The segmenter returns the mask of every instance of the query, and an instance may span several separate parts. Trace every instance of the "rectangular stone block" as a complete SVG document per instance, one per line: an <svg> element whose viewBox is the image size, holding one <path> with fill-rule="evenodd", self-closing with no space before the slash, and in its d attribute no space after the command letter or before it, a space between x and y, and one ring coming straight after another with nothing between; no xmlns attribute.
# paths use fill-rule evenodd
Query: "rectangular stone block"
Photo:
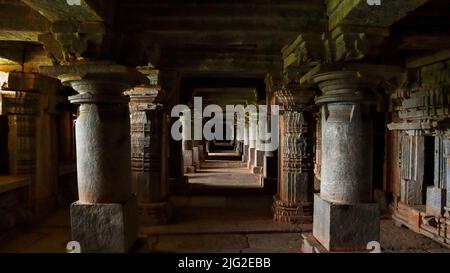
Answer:
<svg viewBox="0 0 450 273"><path fill-rule="evenodd" d="M200 160L199 151L198 147L193 147L193 161L195 162L199 162Z"/></svg>
<svg viewBox="0 0 450 273"><path fill-rule="evenodd" d="M366 204L340 204L332 203L322 199L319 194L316 194L314 200L314 209L313 232L314 237L329 251L362 251L366 250L368 243L374 241L379 242L380 230L380 213L378 204L374 203Z"/></svg>
<svg viewBox="0 0 450 273"><path fill-rule="evenodd" d="M252 169L254 165L255 161L255 148L249 148L249 154L248 169Z"/></svg>
<svg viewBox="0 0 450 273"><path fill-rule="evenodd" d="M440 216L444 213L443 209L446 205L447 197L447 193L446 189L443 189L432 186L427 188L426 207L426 214L436 216Z"/></svg>
<svg viewBox="0 0 450 273"><path fill-rule="evenodd" d="M121 253L128 252L136 240L138 231L137 216L137 202L135 196L127 202L123 203L99 204L83 204L76 202L71 205L71 218L72 236L73 240L80 243L82 253Z"/></svg>
<svg viewBox="0 0 450 273"><path fill-rule="evenodd" d="M446 207L450 207L450 192L447 188L446 195Z"/></svg>
<svg viewBox="0 0 450 273"><path fill-rule="evenodd" d="M198 151L199 157L200 162L203 162L205 159L204 149L203 145L199 145L198 147Z"/></svg>
<svg viewBox="0 0 450 273"><path fill-rule="evenodd" d="M262 167L264 166L265 151L263 151L257 150L256 153L256 162L255 166Z"/></svg>
<svg viewBox="0 0 450 273"><path fill-rule="evenodd" d="M193 164L193 151L191 150L184 150L183 153L183 162L184 166L192 166Z"/></svg>
<svg viewBox="0 0 450 273"><path fill-rule="evenodd" d="M248 161L249 147L248 145L244 145L243 154L242 152L243 156L242 154L242 160L243 162L247 162Z"/></svg>

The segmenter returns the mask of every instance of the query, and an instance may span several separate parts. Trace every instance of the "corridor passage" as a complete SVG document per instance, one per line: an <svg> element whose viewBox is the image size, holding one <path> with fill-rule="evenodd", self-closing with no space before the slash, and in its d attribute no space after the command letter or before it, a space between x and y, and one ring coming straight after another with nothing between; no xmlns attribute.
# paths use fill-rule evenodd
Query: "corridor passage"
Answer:
<svg viewBox="0 0 450 273"><path fill-rule="evenodd" d="M200 167L195 174L186 174L189 179L189 183L198 186L216 187L225 188L262 188L263 186L260 177L251 173L251 172L247 167L247 163L240 160L239 154L230 152L209 153L209 159L202 162Z"/></svg>

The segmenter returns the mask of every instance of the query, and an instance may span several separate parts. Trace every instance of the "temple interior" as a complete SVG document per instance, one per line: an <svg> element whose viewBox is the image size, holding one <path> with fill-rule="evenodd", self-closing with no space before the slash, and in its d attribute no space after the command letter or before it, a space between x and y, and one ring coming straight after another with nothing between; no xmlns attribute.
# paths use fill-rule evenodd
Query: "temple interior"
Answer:
<svg viewBox="0 0 450 273"><path fill-rule="evenodd" d="M1 0L0 8L0 252L25 253L109 252L156 253L210 252L255 253L403 252L432 253L450 252L450 19L450 2L446 0L246 0ZM228 111L229 106L242 106L243 116Z"/></svg>

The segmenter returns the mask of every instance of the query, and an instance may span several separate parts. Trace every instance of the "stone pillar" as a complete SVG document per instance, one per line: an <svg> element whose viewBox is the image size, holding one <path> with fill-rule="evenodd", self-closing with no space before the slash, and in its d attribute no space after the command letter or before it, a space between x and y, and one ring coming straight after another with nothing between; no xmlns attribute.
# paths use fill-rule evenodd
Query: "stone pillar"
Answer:
<svg viewBox="0 0 450 273"><path fill-rule="evenodd" d="M201 140L196 140L194 137L194 127L197 123L201 125L203 124L203 122L202 113L198 113L198 115L194 115L192 126L192 147L192 157L193 165L195 168L195 170L200 169L200 164L202 156L200 155L203 153L202 142Z"/></svg>
<svg viewBox="0 0 450 273"><path fill-rule="evenodd" d="M57 123L56 121L57 113L56 105L63 99L57 95L61 84L55 79L40 76L35 79L35 85L39 87L39 99L36 132L36 183L34 189L34 204L35 216L39 218L45 217L57 208L58 178L59 171Z"/></svg>
<svg viewBox="0 0 450 273"><path fill-rule="evenodd" d="M184 173L195 173L195 169L193 157L193 141L192 137L193 133L193 120L191 117L192 113L193 112L189 111L184 113L184 115L180 118L182 122L182 147L183 155ZM190 126L191 130L185 130Z"/></svg>
<svg viewBox="0 0 450 273"><path fill-rule="evenodd" d="M55 209L57 204L57 196L58 163L56 125L55 116L58 99L57 92L60 86L57 80L32 73L11 72L7 74L7 80L1 93L1 114L8 114L9 126L8 146L10 157L10 170L13 175L30 176L29 199L30 205L33 210L35 218L41 218Z"/></svg>
<svg viewBox="0 0 450 273"><path fill-rule="evenodd" d="M313 139L314 121L312 115L308 108L313 102L315 92L308 90L301 90L298 86L288 85L288 87L280 91L276 94L282 107L280 130L281 130L280 151L280 166L279 185L277 197L274 204L274 220L280 222L288 222L292 223L301 222L308 222L312 221L314 179L313 164L314 156L313 145L314 147Z"/></svg>
<svg viewBox="0 0 450 273"><path fill-rule="evenodd" d="M379 241L380 224L380 214L378 204L372 202L372 179L373 129L370 104L377 102L368 90L375 85L372 77L361 76L363 72L357 71L332 71L317 74L313 78L323 92L323 96L316 98L316 103L321 105L322 123L321 192L314 197L314 212L313 235L327 251L361 251L366 250L367 244L372 241Z"/></svg>
<svg viewBox="0 0 450 273"><path fill-rule="evenodd" d="M129 99L123 95L124 91L137 84L141 76L136 70L117 65L102 63L87 63L71 66L49 67L40 68L42 73L58 77L64 85L70 85L79 94L68 98L72 103L79 104L79 115L76 121L76 143L79 201L71 205L71 223L73 240L80 243L82 252L124 252L128 251L137 238L137 207L136 198L132 195L131 176L130 118L128 103Z"/></svg>
<svg viewBox="0 0 450 273"><path fill-rule="evenodd" d="M249 137L249 126L248 124L244 124L244 137L242 161L244 162L248 162L249 158L249 142L250 144Z"/></svg>
<svg viewBox="0 0 450 273"><path fill-rule="evenodd" d="M268 131L267 130L267 123L262 123L264 122L258 123L260 122L259 117L262 113L259 113L258 118L257 137L256 141L255 160L253 171L254 174L263 175L264 160L265 154L266 153L263 148L264 144L263 139L263 134Z"/></svg>
<svg viewBox="0 0 450 273"><path fill-rule="evenodd" d="M8 125L9 129L8 142L8 151L10 156L10 160L9 164L10 168L10 173L13 175L32 175L34 178L36 171L36 114L31 114L15 113L13 112L8 115ZM22 94L26 94L21 92Z"/></svg>
<svg viewBox="0 0 450 273"><path fill-rule="evenodd" d="M138 211L139 221L141 225L157 225L167 223L170 216L170 207L167 199L169 195L168 172L168 142L169 138L166 109L159 102L158 96L161 96L161 89L157 82L149 86L139 86L132 89L127 93L130 97L131 127L131 158L132 180L135 191L138 198Z"/></svg>
<svg viewBox="0 0 450 273"><path fill-rule="evenodd" d="M257 133L258 130L257 115L256 113L251 113L249 117L249 151L248 149L249 155L248 160L248 164L247 164L249 169L252 170L255 165L256 157L255 158L256 153Z"/></svg>

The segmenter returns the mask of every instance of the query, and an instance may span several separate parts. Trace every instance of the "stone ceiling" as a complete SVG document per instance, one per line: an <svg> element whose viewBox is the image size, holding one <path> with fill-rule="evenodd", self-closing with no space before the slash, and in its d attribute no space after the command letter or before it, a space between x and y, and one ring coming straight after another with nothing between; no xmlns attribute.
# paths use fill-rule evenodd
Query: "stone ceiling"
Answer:
<svg viewBox="0 0 450 273"><path fill-rule="evenodd" d="M205 74L235 77L263 77L267 73L279 73L282 69L281 49L296 39L299 34L321 34L341 24L374 27L389 27L390 34L381 46L382 50L371 56L381 62L394 60L401 61L426 53L449 48L449 0L415 0L386 2L380 7L371 7L363 0L344 2L336 0L214 0L80 0L80 5L69 5L67 0L0 0L0 56L3 64L34 62L57 63L78 58L90 58L111 59L127 65L145 65L149 63L162 69L175 69L187 75Z"/></svg>

